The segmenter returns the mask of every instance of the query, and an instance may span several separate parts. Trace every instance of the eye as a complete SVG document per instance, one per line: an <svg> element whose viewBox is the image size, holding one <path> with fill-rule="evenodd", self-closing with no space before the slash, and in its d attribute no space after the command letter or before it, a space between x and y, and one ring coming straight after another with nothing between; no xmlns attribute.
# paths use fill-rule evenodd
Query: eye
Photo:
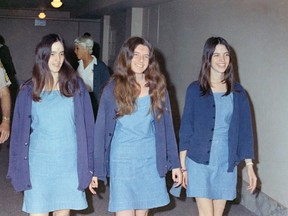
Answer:
<svg viewBox="0 0 288 216"><path fill-rule="evenodd" d="M133 57L138 57L139 55L139 53L133 53Z"/></svg>
<svg viewBox="0 0 288 216"><path fill-rule="evenodd" d="M149 55L144 55L145 60L146 59L149 59Z"/></svg>

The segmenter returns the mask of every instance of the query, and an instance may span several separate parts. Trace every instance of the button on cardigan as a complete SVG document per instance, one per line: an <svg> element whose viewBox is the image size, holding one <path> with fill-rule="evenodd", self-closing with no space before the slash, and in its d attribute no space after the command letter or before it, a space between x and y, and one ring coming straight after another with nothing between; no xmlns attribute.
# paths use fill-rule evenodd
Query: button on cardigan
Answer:
<svg viewBox="0 0 288 216"><path fill-rule="evenodd" d="M203 96L200 87L199 82L197 81L191 83L187 89L184 109L181 121L180 134L179 132L180 142L180 151L187 150L187 156L195 162L203 164L209 164L210 153L212 141L215 122L215 103L212 91L208 94ZM251 114L249 102L247 95L243 87L239 83L235 83L235 89L233 93L233 113L232 115L228 133L228 147L229 151L228 156L228 160L229 166L227 171L231 173L241 160L249 158L254 159L253 135L251 119Z"/></svg>

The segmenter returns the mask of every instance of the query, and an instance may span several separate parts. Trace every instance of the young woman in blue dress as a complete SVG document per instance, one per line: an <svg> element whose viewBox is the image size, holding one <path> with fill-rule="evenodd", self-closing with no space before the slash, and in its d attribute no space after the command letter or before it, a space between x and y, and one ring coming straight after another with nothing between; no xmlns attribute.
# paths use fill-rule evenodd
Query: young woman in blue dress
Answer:
<svg viewBox="0 0 288 216"><path fill-rule="evenodd" d="M12 126L10 149L9 167L7 178L11 179L13 186L17 192L24 191L23 211L27 212L31 216L48 216L50 211L55 216L68 216L71 209L78 210L88 208L84 190L88 187L92 179L93 167L93 142L94 124L92 107L89 95L81 78L77 77L76 73L65 58L64 41L58 34L45 35L36 48L35 63L33 69L32 78L22 85L17 97Z"/></svg>
<svg viewBox="0 0 288 216"><path fill-rule="evenodd" d="M254 172L252 159L254 158L253 145L253 137L250 108L248 98L242 86L238 83L234 81L234 75L233 66L231 60L231 48L225 39L218 37L211 37L206 42L204 46L202 58L202 65L198 80L190 84L187 90L184 110L181 122L180 133L180 158L183 175L183 180L182 184L186 189L187 197L195 197L200 216L222 216L227 200L232 200L236 198L237 166L241 160L245 160L249 181L248 189L251 193L255 190L257 179Z"/></svg>
<svg viewBox="0 0 288 216"><path fill-rule="evenodd" d="M182 180L179 158L173 126L170 103L166 88L165 79L161 72L152 47L148 41L139 37L131 37L126 40L122 46L116 61L113 75L108 85L105 86L101 98L95 128L94 176L89 188L95 195L96 191L92 188L98 188L98 180L106 181L106 177L110 176L110 187L109 212L115 212L116 216L147 216L149 209L166 205L170 202L165 181L165 176L168 171L172 169L172 177L176 185L180 185Z"/></svg>

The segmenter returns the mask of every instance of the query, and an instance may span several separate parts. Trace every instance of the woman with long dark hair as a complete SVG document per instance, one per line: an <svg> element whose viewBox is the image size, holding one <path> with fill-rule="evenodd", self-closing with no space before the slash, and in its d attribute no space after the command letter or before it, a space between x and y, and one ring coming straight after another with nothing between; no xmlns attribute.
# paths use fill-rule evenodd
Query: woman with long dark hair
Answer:
<svg viewBox="0 0 288 216"><path fill-rule="evenodd" d="M90 186L91 193L96 193L93 188L98 187L98 180L106 181L106 177L110 176L110 192L109 211L116 212L116 216L147 216L149 209L169 204L169 198L166 187L165 178L167 171L172 170L172 177L176 184L180 186L182 178L176 142L171 114L171 110L165 79L161 72L152 47L148 41L139 37L131 37L126 40L122 46L118 55L115 65L114 72L109 84L104 89L101 98L95 128L95 151L94 176Z"/></svg>
<svg viewBox="0 0 288 216"><path fill-rule="evenodd" d="M48 216L50 212L58 216L68 216L71 209L77 210L86 208L87 204L84 190L90 183L93 171L93 113L89 95L82 81L65 58L64 41L59 35L54 34L45 35L36 48L36 56L32 76L21 88L16 101L11 134L9 168L7 178L11 179L13 185L16 191L24 191L23 211L27 212L32 216Z"/></svg>
<svg viewBox="0 0 288 216"><path fill-rule="evenodd" d="M187 189L187 197L196 197L196 200L200 216L222 216L225 206L227 200L232 200L236 198L237 166L242 160L245 160L249 179L249 187L247 188L251 193L255 190L257 179L254 172L252 159L254 158L253 145L253 135L250 108L248 98L243 87L234 80L234 74L233 65L231 61L231 47L224 38L218 37L211 37L206 42L204 46L202 58L202 65L198 80L190 84L187 90L184 110L181 122L180 135L180 158L183 175L183 181L182 185Z"/></svg>

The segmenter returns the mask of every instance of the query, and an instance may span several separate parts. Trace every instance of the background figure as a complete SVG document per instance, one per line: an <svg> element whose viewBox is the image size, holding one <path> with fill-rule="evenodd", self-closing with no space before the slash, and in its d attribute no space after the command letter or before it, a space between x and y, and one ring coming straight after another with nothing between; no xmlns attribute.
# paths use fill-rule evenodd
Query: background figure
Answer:
<svg viewBox="0 0 288 216"><path fill-rule="evenodd" d="M104 86L107 82L110 76L109 71L105 63L101 61L92 55L93 45L93 39L89 36L81 36L74 40L75 48L75 52L79 61L79 65L77 69L79 76L83 79L87 89L89 91L93 108L95 119L96 117L101 93Z"/></svg>
<svg viewBox="0 0 288 216"><path fill-rule="evenodd" d="M10 95L9 88L8 88L11 83L2 64L1 59L0 61L0 89L1 109L1 115L0 134L0 144L4 143L9 137L10 135L10 123L11 105L11 100Z"/></svg>
<svg viewBox="0 0 288 216"><path fill-rule="evenodd" d="M253 145L253 133L252 129L250 108L248 98L242 86L238 83L234 81L234 71L230 56L231 54L231 48L225 39L218 37L211 37L206 42L204 46L202 58L202 65L198 81L192 82L189 86L186 93L186 99L180 129L180 157L183 176L183 181L182 185L187 189L187 197L196 197L196 200L200 216L212 215L215 216L222 216L226 204L226 200L232 200L236 198L237 166L241 160L245 159L249 180L249 187L247 188L251 193L255 190L257 179L254 172L252 159L254 158Z"/></svg>
<svg viewBox="0 0 288 216"><path fill-rule="evenodd" d="M9 87L11 97L12 101L12 111L14 106L18 91L18 82L16 78L16 73L12 59L10 52L10 51L7 45L5 45L5 40L3 36L1 34L0 36L0 59L2 63L11 82L11 84Z"/></svg>
<svg viewBox="0 0 288 216"><path fill-rule="evenodd" d="M182 178L176 142L171 114L171 109L164 76L162 75L155 57L151 44L143 38L137 37L131 37L125 41L116 60L114 72L111 81L104 89L102 95L95 127L95 139L94 166L95 174L89 188L93 194L97 193L92 189L98 186L98 179L105 181L107 176L110 176L110 190L109 211L116 212L116 216L141 216L148 215L148 209L166 205L170 202L166 187L165 176L168 170L172 170L172 178L177 185L180 185Z"/></svg>
<svg viewBox="0 0 288 216"><path fill-rule="evenodd" d="M82 79L78 78L75 71L65 58L64 51L64 41L59 35L55 34L44 36L36 48L36 54L32 77L20 89L16 102L13 121L10 148L9 168L7 178L11 180L16 192L24 191L23 211L28 212L32 216L48 216L48 212L52 211L58 216L68 216L71 209L77 210L86 208L87 204L84 190L91 182L93 167L93 113L90 98Z"/></svg>
<svg viewBox="0 0 288 216"><path fill-rule="evenodd" d="M93 40L93 44L92 55L93 55L98 59L100 59L100 45L94 41ZM92 38L91 34L88 32L86 32L82 35L86 37L90 37Z"/></svg>

